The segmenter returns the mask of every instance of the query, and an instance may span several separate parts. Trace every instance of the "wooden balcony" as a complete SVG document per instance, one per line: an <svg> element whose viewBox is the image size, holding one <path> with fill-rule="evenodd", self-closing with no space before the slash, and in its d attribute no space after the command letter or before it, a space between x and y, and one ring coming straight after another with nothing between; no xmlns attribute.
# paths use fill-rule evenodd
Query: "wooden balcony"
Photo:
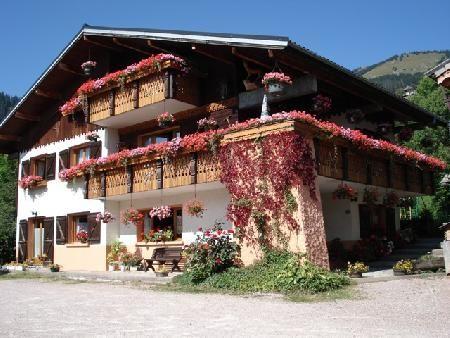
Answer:
<svg viewBox="0 0 450 338"><path fill-rule="evenodd" d="M219 181L220 169L217 158L211 153L203 152L201 153L186 153L170 160L158 158L149 161L133 163L127 166L112 168L101 171L89 176L87 182L87 198L94 198L115 196L135 192L139 192L183 186L198 183L205 183Z"/></svg>
<svg viewBox="0 0 450 338"><path fill-rule="evenodd" d="M157 116L164 111L169 111L173 113L195 107L199 105L199 82L197 78L191 75L182 75L167 62L163 67L163 71L156 73L142 74L132 79L122 86L109 87L88 97L88 110L89 122L102 126L118 128L146 121Z"/></svg>
<svg viewBox="0 0 450 338"><path fill-rule="evenodd" d="M408 163L387 158L371 152L362 152L355 149L350 149L340 144L324 140L315 140L315 149L318 175L326 177L385 188L389 188L416 193L429 194L433 194L433 172L429 170L423 169Z"/></svg>

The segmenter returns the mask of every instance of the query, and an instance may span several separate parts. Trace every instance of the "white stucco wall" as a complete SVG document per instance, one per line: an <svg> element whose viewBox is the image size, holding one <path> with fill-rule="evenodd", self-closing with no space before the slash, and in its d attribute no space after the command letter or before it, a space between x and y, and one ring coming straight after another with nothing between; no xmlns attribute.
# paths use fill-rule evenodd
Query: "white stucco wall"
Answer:
<svg viewBox="0 0 450 338"><path fill-rule="evenodd" d="M216 220L224 223L224 229L232 229L231 223L226 220L226 209L230 197L224 186L217 189L197 192L197 198L203 202L206 209L202 218L192 217L188 215L183 211L182 216L182 230L183 228L182 238L184 243L188 244L195 239L195 233L199 227L208 228L213 226ZM117 202L115 201L107 201L106 209L112 212L116 219L114 222L107 224L108 230L108 240L112 241L117 238L126 245L132 245L136 243L137 239L135 226L129 225L119 224L120 212L130 207L130 200ZM194 198L193 192L185 192L178 194L163 195L163 205L182 206L185 202ZM133 208L138 209L149 209L152 207L161 205L161 198L159 193L157 197L137 199L133 197ZM116 210L120 204L120 211Z"/></svg>

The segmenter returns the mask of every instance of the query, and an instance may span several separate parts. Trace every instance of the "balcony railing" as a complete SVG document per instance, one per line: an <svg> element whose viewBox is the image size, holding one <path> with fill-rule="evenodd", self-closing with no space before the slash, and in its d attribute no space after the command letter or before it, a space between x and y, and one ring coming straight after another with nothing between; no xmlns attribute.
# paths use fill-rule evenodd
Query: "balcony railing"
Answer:
<svg viewBox="0 0 450 338"><path fill-rule="evenodd" d="M205 183L219 181L220 169L217 158L211 153L202 152L200 153L188 153L169 160L164 160L159 158L149 161L136 163L121 167L107 169L89 176L88 181L87 194L87 198L94 198L114 196L135 192L139 192L183 186L198 183Z"/></svg>
<svg viewBox="0 0 450 338"><path fill-rule="evenodd" d="M141 109L141 114L136 114L136 118L133 118L133 122L137 123L145 121L149 119L149 114L157 114L163 112L163 109L172 113L194 107L199 105L199 82L197 78L191 75L180 75L178 70L172 67L170 63L165 63L162 68L162 71L157 73L141 74L135 77L122 86L117 86L109 87L88 97L88 113L90 122L106 126L114 126L118 116L136 109L147 107L148 109ZM153 106L164 102L166 106Z"/></svg>

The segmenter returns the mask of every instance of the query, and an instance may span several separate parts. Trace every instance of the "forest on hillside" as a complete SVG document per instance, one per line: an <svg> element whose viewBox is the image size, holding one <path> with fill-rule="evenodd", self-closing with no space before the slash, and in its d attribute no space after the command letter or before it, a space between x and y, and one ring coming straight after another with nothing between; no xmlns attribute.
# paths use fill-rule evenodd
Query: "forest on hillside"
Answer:
<svg viewBox="0 0 450 338"><path fill-rule="evenodd" d="M16 193L17 186L16 175L17 161L9 158L7 155L0 155L0 240L0 263L10 261L15 258L15 254L14 250L15 246L15 229L16 207ZM0 121L3 120L19 100L19 98L14 96L10 96L0 91Z"/></svg>

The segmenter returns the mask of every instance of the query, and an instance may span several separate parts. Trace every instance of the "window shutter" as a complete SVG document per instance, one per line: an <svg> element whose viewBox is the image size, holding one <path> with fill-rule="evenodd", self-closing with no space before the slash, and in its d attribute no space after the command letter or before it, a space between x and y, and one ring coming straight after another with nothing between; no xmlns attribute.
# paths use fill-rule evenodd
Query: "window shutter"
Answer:
<svg viewBox="0 0 450 338"><path fill-rule="evenodd" d="M95 142L90 144L90 158L92 159L96 158L100 158L101 156L101 142L99 141L100 142Z"/></svg>
<svg viewBox="0 0 450 338"><path fill-rule="evenodd" d="M56 244L65 244L67 243L68 229L67 220L67 216L57 216L56 219Z"/></svg>
<svg viewBox="0 0 450 338"><path fill-rule="evenodd" d="M27 259L27 249L28 229L28 221L26 220L20 220L19 225L18 247L18 259L21 263Z"/></svg>
<svg viewBox="0 0 450 338"><path fill-rule="evenodd" d="M88 223L89 235L89 242L93 244L98 244L100 243L101 235L101 223L96 220L97 213L92 213L88 215L87 219Z"/></svg>
<svg viewBox="0 0 450 338"><path fill-rule="evenodd" d="M65 169L68 169L69 167L69 149L65 149L67 150L60 151L59 154L59 172L60 172Z"/></svg>
<svg viewBox="0 0 450 338"><path fill-rule="evenodd" d="M22 164L21 178L23 178L30 175L30 160L26 160L28 161L23 161Z"/></svg>
<svg viewBox="0 0 450 338"><path fill-rule="evenodd" d="M45 159L45 179L47 180L51 180L55 179L55 169L56 153L52 153L54 154L47 155Z"/></svg>
<svg viewBox="0 0 450 338"><path fill-rule="evenodd" d="M54 232L54 218L52 217L48 217L50 218L45 218L43 223L44 229L44 244L43 253L47 255L47 259L51 261L53 261L53 256L54 250L53 246Z"/></svg>

